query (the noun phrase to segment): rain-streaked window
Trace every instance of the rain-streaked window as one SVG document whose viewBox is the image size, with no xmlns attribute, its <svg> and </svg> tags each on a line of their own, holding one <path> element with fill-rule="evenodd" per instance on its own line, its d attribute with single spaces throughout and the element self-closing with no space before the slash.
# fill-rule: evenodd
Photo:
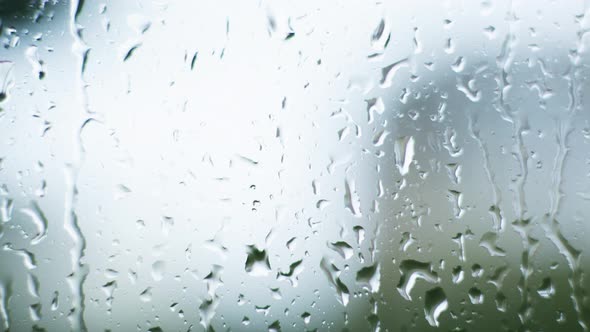
<svg viewBox="0 0 590 332">
<path fill-rule="evenodd" d="M 588 0 L 367 1 L 173 0 L 0 0 L 0 331 L 590 331 L 590 4 Z"/>
</svg>

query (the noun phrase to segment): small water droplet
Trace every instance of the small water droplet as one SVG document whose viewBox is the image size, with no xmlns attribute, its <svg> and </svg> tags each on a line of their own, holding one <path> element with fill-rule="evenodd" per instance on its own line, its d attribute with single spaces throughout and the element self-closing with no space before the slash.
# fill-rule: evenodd
<svg viewBox="0 0 590 332">
<path fill-rule="evenodd" d="M 152 288 L 150 287 L 148 287 L 142 291 L 139 296 L 140 300 L 144 302 L 148 302 L 152 300 Z"/>
<path fill-rule="evenodd" d="M 333 243 L 328 243 L 328 247 L 336 252 L 343 258 L 347 260 L 353 256 L 354 251 L 352 247 L 346 242 L 342 241 L 338 241 Z"/>
<path fill-rule="evenodd" d="M 411 136 L 406 136 L 396 139 L 394 146 L 395 163 L 399 171 L 402 176 L 406 175 L 409 171 L 409 168 L 413 160 L 415 152 L 414 149 L 414 138 Z"/>
<path fill-rule="evenodd" d="M 482 292 L 478 288 L 474 287 L 473 287 L 469 289 L 468 294 L 470 301 L 474 304 L 482 304 L 484 300 L 484 296 Z"/>
<path fill-rule="evenodd" d="M 425 303 L 424 307 L 425 317 L 429 324 L 434 327 L 439 327 L 439 318 L 442 313 L 448 309 L 448 301 L 445 293 L 441 287 L 437 287 L 426 292 L 425 297 Z"/>
<path fill-rule="evenodd" d="M 247 258 L 245 264 L 245 270 L 249 275 L 256 276 L 265 276 L 269 274 L 271 270 L 270 262 L 266 250 L 261 250 L 251 244 L 248 248 Z"/>
<path fill-rule="evenodd" d="M 369 290 L 374 293 L 378 293 L 380 286 L 380 277 L 381 279 L 380 273 L 379 264 L 373 264 L 373 265 L 361 268 L 357 273 L 356 278 L 356 282 L 367 285 Z"/>
<path fill-rule="evenodd" d="M 151 273 L 152 277 L 155 281 L 161 281 L 164 277 L 165 273 L 166 265 L 164 261 L 158 260 L 152 264 L 152 269 Z"/>
<path fill-rule="evenodd" d="M 131 14 L 127 16 L 127 23 L 129 27 L 133 30 L 139 35 L 144 34 L 151 26 L 151 20 L 145 16 L 140 14 Z"/>
<path fill-rule="evenodd" d="M 311 314 L 307 312 L 304 312 L 301 316 L 301 317 L 304 321 L 304 322 L 307 326 L 311 321 Z"/>
<path fill-rule="evenodd" d="M 555 289 L 551 280 L 551 278 L 547 277 L 545 278 L 544 278 L 541 284 L 541 285 L 537 291 L 540 296 L 547 299 L 551 298 L 555 293 Z"/>
<path fill-rule="evenodd" d="M 356 185 L 355 181 L 347 179 L 346 177 L 344 187 L 345 185 L 345 191 L 344 198 L 345 208 L 351 212 L 355 217 L 362 217 L 362 214 L 360 210 L 360 198 L 358 194 L 356 189 Z"/>
<path fill-rule="evenodd" d="M 407 300 L 412 301 L 411 292 L 416 283 L 417 280 L 421 279 L 431 283 L 435 283 L 439 282 L 439 278 L 436 272 L 434 272 L 430 263 L 415 261 L 417 260 L 405 260 L 400 263 L 399 269 L 401 274 L 397 288 L 400 294 Z"/>
</svg>

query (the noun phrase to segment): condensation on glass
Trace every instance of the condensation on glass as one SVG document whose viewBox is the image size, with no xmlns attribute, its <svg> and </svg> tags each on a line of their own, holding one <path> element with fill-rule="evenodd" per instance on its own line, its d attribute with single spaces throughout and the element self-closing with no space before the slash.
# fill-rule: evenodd
<svg viewBox="0 0 590 332">
<path fill-rule="evenodd" d="M 590 1 L 324 1 L 114 1 L 4 0 L 0 8 L 0 331 L 590 331 L 590 81 Z"/>
</svg>

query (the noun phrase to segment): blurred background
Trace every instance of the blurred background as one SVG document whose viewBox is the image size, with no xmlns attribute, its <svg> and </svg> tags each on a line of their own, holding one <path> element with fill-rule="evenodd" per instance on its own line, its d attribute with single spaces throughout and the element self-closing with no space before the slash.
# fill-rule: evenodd
<svg viewBox="0 0 590 332">
<path fill-rule="evenodd" d="M 0 0 L 0 331 L 589 331 L 590 207 L 590 1 L 523 0 L 443 1 L 284 1 L 142 0 L 130 1 Z"/>
</svg>

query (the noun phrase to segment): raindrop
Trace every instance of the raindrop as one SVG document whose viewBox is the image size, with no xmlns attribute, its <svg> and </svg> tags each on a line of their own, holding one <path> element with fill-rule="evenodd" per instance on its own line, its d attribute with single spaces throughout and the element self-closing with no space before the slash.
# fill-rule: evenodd
<svg viewBox="0 0 590 332">
<path fill-rule="evenodd" d="M 336 252 L 343 258 L 347 260 L 353 256 L 354 251 L 352 247 L 346 242 L 342 241 L 338 241 L 333 243 L 328 243 L 328 247 Z"/>
<path fill-rule="evenodd" d="M 395 159 L 395 163 L 399 171 L 402 176 L 406 175 L 409 171 L 409 168 L 413 160 L 415 152 L 414 149 L 414 138 L 411 136 L 405 136 L 400 138 L 396 139 L 394 146 Z"/>
<path fill-rule="evenodd" d="M 424 311 L 426 319 L 431 326 L 435 327 L 439 327 L 439 318 L 442 313 L 448 309 L 448 301 L 445 293 L 441 287 L 437 287 L 426 292 L 425 297 Z"/>
<path fill-rule="evenodd" d="M 140 300 L 144 302 L 148 302 L 152 300 L 152 289 L 153 288 L 149 287 L 145 289 L 139 294 L 139 296 Z"/>
<path fill-rule="evenodd" d="M 127 16 L 127 23 L 130 28 L 139 35 L 144 34 L 151 26 L 151 20 L 148 18 L 140 14 L 132 14 Z"/>
<path fill-rule="evenodd" d="M 164 277 L 166 266 L 166 262 L 160 260 L 155 262 L 152 265 L 152 269 L 151 273 L 152 277 L 155 281 L 161 281 Z"/>
<path fill-rule="evenodd" d="M 430 263 L 415 261 L 417 260 L 405 260 L 400 263 L 399 269 L 401 274 L 397 288 L 399 292 L 406 300 L 412 301 L 411 292 L 418 280 L 423 280 L 432 283 L 439 283 L 439 278 L 436 272 L 434 272 Z"/>
<path fill-rule="evenodd" d="M 409 58 L 404 58 L 387 66 L 382 69 L 382 78 L 380 83 L 382 88 L 388 88 L 392 85 L 394 77 L 398 71 L 402 68 L 409 67 Z"/>
<path fill-rule="evenodd" d="M 245 263 L 245 270 L 249 275 L 254 276 L 265 276 L 269 274 L 271 270 L 270 262 L 266 250 L 261 250 L 253 245 L 248 246 L 246 262 Z"/>
<path fill-rule="evenodd" d="M 471 303 L 476 304 L 482 304 L 484 300 L 484 296 L 482 292 L 477 288 L 475 287 L 469 288 L 468 295 L 471 302 Z"/>
<path fill-rule="evenodd" d="M 456 266 L 456 267 L 452 269 L 452 279 L 453 283 L 458 284 L 462 282 L 464 278 L 464 272 L 461 266 Z"/>
<path fill-rule="evenodd" d="M 555 293 L 555 289 L 551 280 L 552 279 L 548 277 L 543 279 L 541 284 L 537 291 L 540 296 L 547 299 L 552 297 Z"/>
<path fill-rule="evenodd" d="M 390 41 L 391 37 L 391 32 L 389 31 L 389 27 L 387 23 L 382 19 L 373 33 L 371 39 L 371 44 L 374 50 L 381 52 L 387 47 Z"/>
<path fill-rule="evenodd" d="M 361 217 L 362 215 L 360 209 L 360 198 L 358 194 L 356 188 L 356 182 L 347 178 L 344 185 L 345 188 L 344 201 L 346 209 L 352 213 L 356 217 Z"/>
<path fill-rule="evenodd" d="M 356 282 L 367 285 L 369 290 L 374 293 L 378 293 L 380 286 L 380 268 L 378 264 L 373 265 L 361 268 L 357 273 L 356 278 Z"/>
<path fill-rule="evenodd" d="M 0 60 L 0 103 L 6 101 L 10 95 L 10 90 L 14 84 L 13 73 L 12 75 L 14 65 L 12 61 Z"/>
</svg>

